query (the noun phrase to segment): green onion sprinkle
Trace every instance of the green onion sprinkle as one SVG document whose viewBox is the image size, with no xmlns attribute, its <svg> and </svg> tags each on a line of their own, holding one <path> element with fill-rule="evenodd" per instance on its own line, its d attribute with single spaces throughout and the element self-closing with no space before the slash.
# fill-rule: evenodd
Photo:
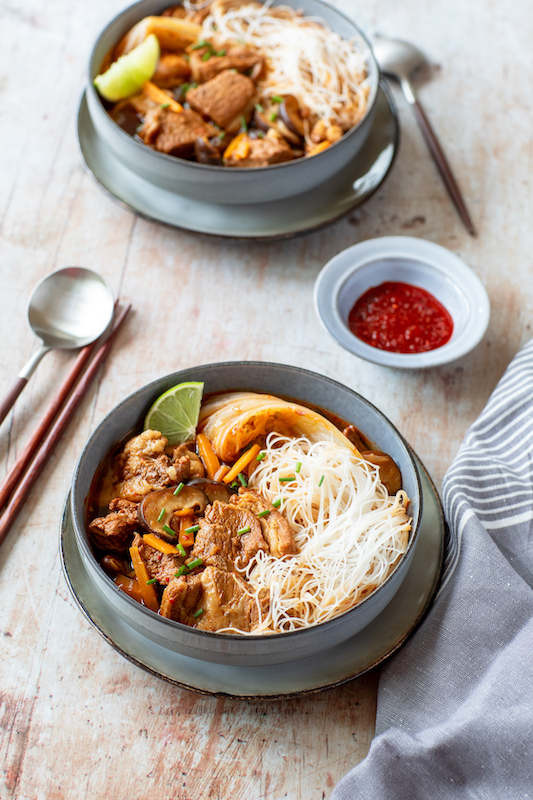
<svg viewBox="0 0 533 800">
<path fill-rule="evenodd" d="M 202 607 L 195 612 L 193 616 L 196 618 L 197 618 L 202 614 L 204 613 L 204 609 Z"/>
<path fill-rule="evenodd" d="M 181 492 L 184 487 L 184 483 L 182 481 L 176 488 L 174 492 L 173 491 L 174 496 L 177 496 Z"/>
<path fill-rule="evenodd" d="M 153 578 L 146 581 L 147 585 L 152 585 L 156 583 L 158 579 L 157 578 Z"/>
<path fill-rule="evenodd" d="M 270 510 L 271 509 L 265 509 L 257 514 L 258 518 L 262 518 L 267 516 L 271 513 Z"/>
<path fill-rule="evenodd" d="M 295 473 L 300 473 L 301 467 L 302 466 L 301 462 L 297 462 L 295 468 Z"/>
<path fill-rule="evenodd" d="M 177 535 L 175 531 L 173 529 L 166 525 L 163 525 L 162 528 L 166 533 L 172 536 L 176 536 Z"/>
<path fill-rule="evenodd" d="M 200 528 L 199 524 L 188 527 L 183 531 L 186 533 L 193 533 L 197 532 Z"/>
<path fill-rule="evenodd" d="M 159 515 L 157 519 L 158 522 L 161 522 L 166 512 L 166 508 L 162 508 Z"/>
<path fill-rule="evenodd" d="M 322 487 L 321 486 L 324 480 L 325 476 L 323 475 L 322 475 L 318 484 L 318 487 Z"/>
<path fill-rule="evenodd" d="M 251 531 L 251 527 L 249 526 L 247 526 L 237 531 L 237 533 L 239 536 L 250 532 Z"/>
<path fill-rule="evenodd" d="M 203 560 L 201 558 L 197 558 L 190 562 L 189 562 L 188 566 L 189 570 L 191 570 L 203 564 Z"/>
</svg>

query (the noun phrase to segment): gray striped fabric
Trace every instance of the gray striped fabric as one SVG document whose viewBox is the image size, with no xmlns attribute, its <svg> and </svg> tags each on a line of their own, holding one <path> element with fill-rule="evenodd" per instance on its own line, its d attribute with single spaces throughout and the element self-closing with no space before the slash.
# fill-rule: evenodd
<svg viewBox="0 0 533 800">
<path fill-rule="evenodd" d="M 451 532 L 442 584 L 430 614 L 406 645 L 384 666 L 380 680 L 376 736 L 366 759 L 342 780 L 333 792 L 332 800 L 433 800 L 477 798 L 484 800 L 520 800 L 533 797 L 533 341 L 514 358 L 477 422 L 470 429 L 444 482 L 444 507 Z"/>
</svg>

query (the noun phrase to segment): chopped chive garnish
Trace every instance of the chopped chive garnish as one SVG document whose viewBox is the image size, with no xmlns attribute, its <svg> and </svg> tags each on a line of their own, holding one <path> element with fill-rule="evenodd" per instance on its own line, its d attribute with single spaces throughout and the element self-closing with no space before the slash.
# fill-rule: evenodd
<svg viewBox="0 0 533 800">
<path fill-rule="evenodd" d="M 212 51 L 206 51 L 202 56 L 202 61 L 206 61 L 210 59 L 212 55 Z"/>
<path fill-rule="evenodd" d="M 219 52 L 215 54 L 219 56 L 220 57 L 222 57 L 226 55 L 226 49 L 221 49 L 223 50 L 217 51 Z"/>
<path fill-rule="evenodd" d="M 318 484 L 318 485 L 320 488 L 324 480 L 325 476 L 323 475 L 322 475 Z"/>
<path fill-rule="evenodd" d="M 250 532 L 251 531 L 251 527 L 250 526 L 246 526 L 243 528 L 238 530 L 237 533 L 239 536 Z"/>
<path fill-rule="evenodd" d="M 176 536 L 177 535 L 175 531 L 173 529 L 166 525 L 163 525 L 162 528 L 166 533 L 172 536 Z"/>
<path fill-rule="evenodd" d="M 264 110 L 263 106 L 260 103 L 256 103 L 255 105 L 255 109 L 260 113 L 262 113 Z"/>
<path fill-rule="evenodd" d="M 270 509 L 265 509 L 257 514 L 258 518 L 262 518 L 270 514 Z"/>
<path fill-rule="evenodd" d="M 275 95 L 271 98 L 274 103 L 278 103 L 278 104 L 283 102 L 283 97 L 282 97 L 278 95 Z"/>
<path fill-rule="evenodd" d="M 157 519 L 158 522 L 161 522 L 166 512 L 166 508 L 162 508 L 160 513 Z"/>
<path fill-rule="evenodd" d="M 183 57 L 186 62 L 189 62 L 190 58 L 188 54 L 184 54 Z"/>
<path fill-rule="evenodd" d="M 175 573 L 174 577 L 179 577 L 183 575 L 184 573 L 189 571 L 188 565 L 184 564 L 178 569 L 179 570 Z"/>
<path fill-rule="evenodd" d="M 194 89 L 198 87 L 198 83 L 194 82 L 190 84 L 189 89 Z"/>
<path fill-rule="evenodd" d="M 230 484 L 230 486 L 232 489 L 236 489 L 239 488 L 239 482 L 236 480 Z"/>
<path fill-rule="evenodd" d="M 211 46 L 210 42 L 204 40 L 200 40 L 197 44 L 192 47 L 191 50 L 195 50 L 200 49 L 207 46 L 207 47 L 211 47 Z"/>
<path fill-rule="evenodd" d="M 266 457 L 266 453 L 265 451 L 261 451 L 256 457 L 257 462 L 258 461 L 262 461 Z"/>
<path fill-rule="evenodd" d="M 273 501 L 272 505 L 276 508 L 279 508 L 283 499 L 279 498 L 274 501 Z"/>
<path fill-rule="evenodd" d="M 188 566 L 189 570 L 191 570 L 203 564 L 203 560 L 201 558 L 197 558 L 190 562 L 189 562 Z"/>
<path fill-rule="evenodd" d="M 281 483 L 282 482 L 291 482 L 295 480 L 295 476 L 292 476 L 288 477 L 282 477 L 279 479 Z"/>
<path fill-rule="evenodd" d="M 146 581 L 147 585 L 152 585 L 157 582 L 158 579 L 157 578 L 153 578 Z"/>
<path fill-rule="evenodd" d="M 243 487 L 247 487 L 248 485 L 248 483 L 245 475 L 242 472 L 237 475 L 238 479 Z"/>
<path fill-rule="evenodd" d="M 197 618 L 202 614 L 204 613 L 204 610 L 201 608 L 195 612 L 193 616 L 196 618 Z"/>
<path fill-rule="evenodd" d="M 241 127 L 245 132 L 248 131 L 248 127 L 245 119 L 244 116 L 241 116 L 240 119 Z"/>
<path fill-rule="evenodd" d="M 276 112 L 272 112 L 270 116 L 270 121 L 272 121 L 272 122 L 276 120 L 278 115 L 277 114 Z"/>
<path fill-rule="evenodd" d="M 184 487 L 184 483 L 182 481 L 176 488 L 174 492 L 173 493 L 176 497 L 181 492 Z"/>
<path fill-rule="evenodd" d="M 301 466 L 301 462 L 297 462 L 295 468 L 295 473 L 299 474 L 302 464 Z"/>
<path fill-rule="evenodd" d="M 169 103 L 161 105 L 161 109 L 165 109 L 169 107 L 171 105 Z"/>
<path fill-rule="evenodd" d="M 257 138 L 262 139 L 264 138 L 264 133 L 261 131 L 260 130 L 257 134 Z"/>
<path fill-rule="evenodd" d="M 181 543 L 177 543 L 176 547 L 178 550 L 181 556 L 186 557 L 187 554 L 185 549 L 183 545 Z"/>
<path fill-rule="evenodd" d="M 197 532 L 200 528 L 199 524 L 188 527 L 183 531 L 186 533 L 193 533 Z"/>
</svg>

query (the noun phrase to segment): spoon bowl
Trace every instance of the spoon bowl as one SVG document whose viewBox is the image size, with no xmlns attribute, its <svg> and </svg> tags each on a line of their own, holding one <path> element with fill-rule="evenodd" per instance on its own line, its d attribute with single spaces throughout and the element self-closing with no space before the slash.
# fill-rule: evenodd
<svg viewBox="0 0 533 800">
<path fill-rule="evenodd" d="M 67 267 L 45 277 L 36 287 L 30 300 L 28 308 L 28 320 L 31 328 L 47 348 L 75 349 L 89 344 L 103 334 L 111 320 L 114 302 L 112 291 L 104 279 L 94 271 L 81 267 Z"/>
<path fill-rule="evenodd" d="M 381 71 L 398 79 L 407 78 L 416 70 L 428 62 L 426 57 L 416 46 L 402 40 L 389 39 L 384 37 L 378 36 L 375 40 L 373 47 L 375 55 L 380 67 Z"/>
</svg>

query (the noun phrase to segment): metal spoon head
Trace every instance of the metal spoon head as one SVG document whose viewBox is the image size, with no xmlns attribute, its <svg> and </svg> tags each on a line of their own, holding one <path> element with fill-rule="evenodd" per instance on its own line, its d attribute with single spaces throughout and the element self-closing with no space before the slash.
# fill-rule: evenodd
<svg viewBox="0 0 533 800">
<path fill-rule="evenodd" d="M 102 335 L 111 322 L 114 306 L 113 294 L 108 284 L 98 273 L 84 267 L 67 267 L 54 272 L 47 276 L 38 284 L 33 293 L 28 306 L 28 320 L 32 329 L 47 348 L 80 348 L 94 341 Z"/>
<path fill-rule="evenodd" d="M 411 73 L 426 63 L 426 57 L 418 48 L 411 44 L 402 40 L 390 39 L 386 37 L 377 36 L 374 41 L 373 48 L 375 56 L 382 72 L 393 76 L 399 79 L 408 79 Z"/>
</svg>

